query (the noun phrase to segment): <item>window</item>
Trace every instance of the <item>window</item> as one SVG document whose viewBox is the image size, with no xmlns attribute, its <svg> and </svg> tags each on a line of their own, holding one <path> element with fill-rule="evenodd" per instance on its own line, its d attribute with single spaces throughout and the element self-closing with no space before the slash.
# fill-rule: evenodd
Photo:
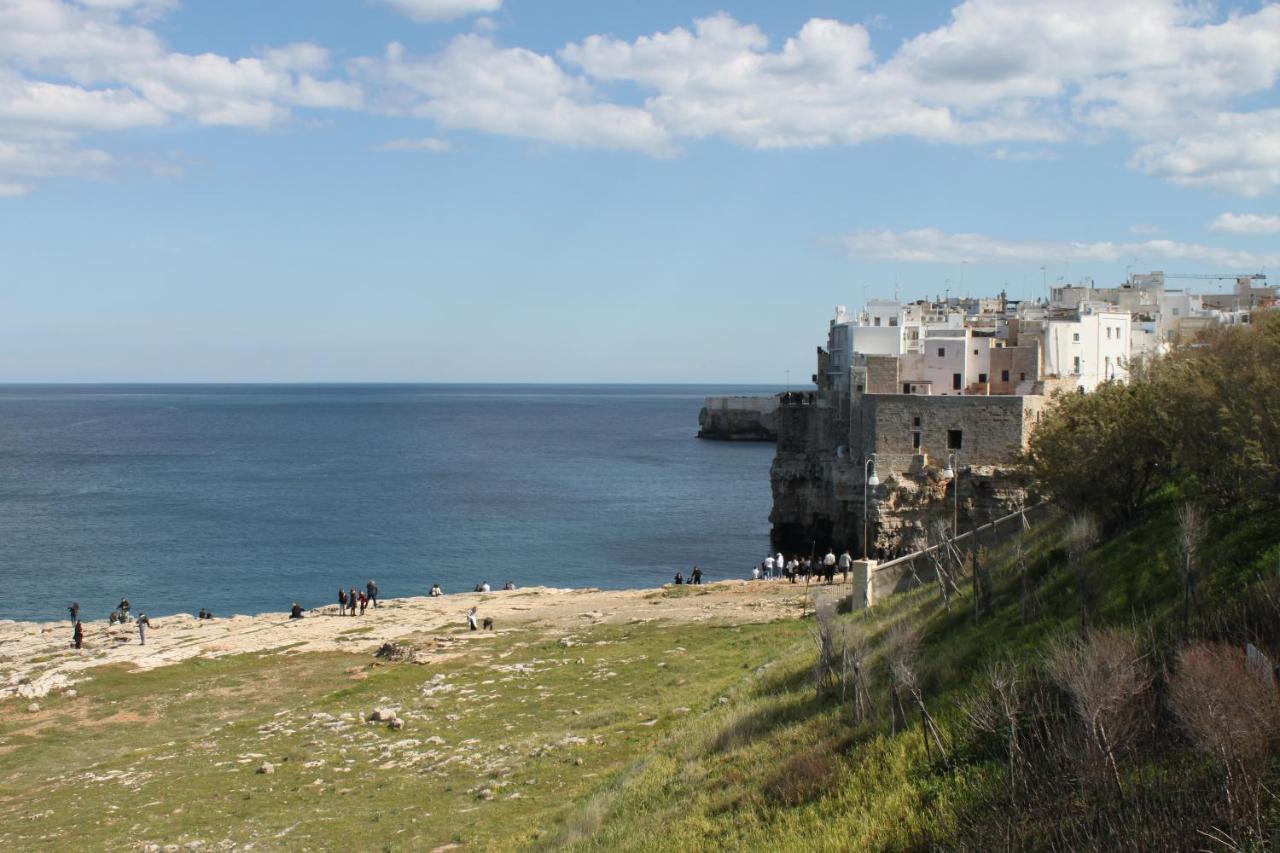
<svg viewBox="0 0 1280 853">
<path fill-rule="evenodd" d="M 917 431 L 912 433 L 912 443 L 913 449 L 918 450 L 921 448 L 921 433 Z"/>
<path fill-rule="evenodd" d="M 913 419 L 913 426 L 917 429 L 921 427 L 922 420 L 920 416 L 915 416 Z"/>
<path fill-rule="evenodd" d="M 962 387 L 962 374 L 958 373 L 953 373 L 953 390 L 960 390 Z"/>
<path fill-rule="evenodd" d="M 1073 333 L 1073 342 L 1079 342 L 1080 340 L 1080 335 L 1077 331 L 1077 333 Z"/>
<path fill-rule="evenodd" d="M 1076 375 L 1081 373 L 1081 359 L 1079 356 L 1075 356 L 1073 362 L 1073 371 Z"/>
<path fill-rule="evenodd" d="M 898 327 L 898 317 L 890 317 L 889 320 L 889 327 Z"/>
<path fill-rule="evenodd" d="M 975 349 L 973 351 L 974 356 L 979 355 L 979 350 Z"/>
<path fill-rule="evenodd" d="M 876 327 L 882 326 L 881 325 L 881 318 L 877 316 L 877 317 L 874 318 L 874 323 L 872 324 Z"/>
<path fill-rule="evenodd" d="M 856 392 L 858 393 L 862 393 L 864 389 L 863 385 L 860 384 L 856 386 Z"/>
<path fill-rule="evenodd" d="M 1110 327 L 1106 327 L 1106 337 L 1109 341 L 1112 337 L 1112 328 Z"/>
<path fill-rule="evenodd" d="M 957 450 L 962 449 L 962 430 L 947 430 L 947 448 L 950 450 Z"/>
<path fill-rule="evenodd" d="M 1172 315 L 1176 317 L 1180 315 L 1180 309 L 1178 308 L 1173 308 L 1172 311 Z"/>
<path fill-rule="evenodd" d="M 902 394 L 911 394 L 911 386 L 908 382 L 903 384 L 903 389 Z"/>
<path fill-rule="evenodd" d="M 981 383 L 987 383 L 987 373 L 979 373 L 978 382 Z"/>
<path fill-rule="evenodd" d="M 1001 370 L 1001 382 L 1009 382 L 1010 378 L 1010 370 Z"/>
<path fill-rule="evenodd" d="M 1021 371 L 1020 376 L 1020 381 L 1025 381 L 1026 379 L 1026 373 Z"/>
<path fill-rule="evenodd" d="M 945 351 L 945 347 L 939 347 L 937 351 L 938 358 L 944 358 L 946 353 Z"/>
</svg>

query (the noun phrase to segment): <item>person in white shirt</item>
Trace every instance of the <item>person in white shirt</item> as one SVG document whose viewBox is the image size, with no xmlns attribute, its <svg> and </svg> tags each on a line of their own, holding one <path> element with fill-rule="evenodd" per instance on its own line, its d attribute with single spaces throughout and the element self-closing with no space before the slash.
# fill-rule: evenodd
<svg viewBox="0 0 1280 853">
<path fill-rule="evenodd" d="M 487 593 L 491 591 L 491 587 L 487 581 L 482 583 L 480 592 Z"/>
<path fill-rule="evenodd" d="M 781 578 L 784 572 L 785 562 L 782 552 L 780 552 L 776 554 L 775 561 L 776 577 Z"/>
<path fill-rule="evenodd" d="M 752 571 L 752 580 L 759 580 L 761 575 L 761 570 L 759 566 L 753 566 Z"/>
<path fill-rule="evenodd" d="M 839 556 L 839 565 L 842 575 L 842 583 L 847 582 L 849 572 L 851 567 L 852 559 L 847 549 Z"/>
<path fill-rule="evenodd" d="M 830 548 L 823 559 L 826 582 L 829 584 L 833 582 L 837 559 L 833 552 Z"/>
<path fill-rule="evenodd" d="M 764 563 L 764 570 L 763 575 L 766 579 L 772 576 L 775 562 L 773 555 L 766 556 Z"/>
</svg>

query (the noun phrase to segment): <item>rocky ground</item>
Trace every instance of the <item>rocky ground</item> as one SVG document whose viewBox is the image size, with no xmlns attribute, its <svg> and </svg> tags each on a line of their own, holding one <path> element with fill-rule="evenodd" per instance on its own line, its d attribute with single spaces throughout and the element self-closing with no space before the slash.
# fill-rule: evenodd
<svg viewBox="0 0 1280 853">
<path fill-rule="evenodd" d="M 0 846 L 9 849 L 386 849 L 512 849 L 562 843 L 583 830 L 574 823 L 581 808 L 674 733 L 720 723 L 741 685 L 783 648 L 810 643 L 802 613 L 813 606 L 803 587 L 780 582 L 723 582 L 706 586 L 624 591 L 534 589 L 388 601 L 361 617 L 339 617 L 333 609 L 295 620 L 269 615 L 208 620 L 179 616 L 158 619 L 141 647 L 135 628 L 89 624 L 85 650 L 70 649 L 68 624 L 0 623 Z M 465 613 L 473 604 L 497 623 L 493 632 L 466 630 Z"/>
<path fill-rule="evenodd" d="M 153 619 L 142 646 L 135 626 L 85 621 L 84 649 L 72 649 L 70 621 L 43 623 L 0 621 L 0 699 L 16 696 L 36 700 L 54 690 L 72 689 L 79 672 L 107 664 L 125 664 L 140 671 L 195 658 L 209 658 L 286 647 L 297 653 L 312 651 L 363 651 L 410 635 L 449 632 L 465 627 L 467 610 L 476 605 L 479 618 L 493 617 L 498 633 L 515 627 L 560 630 L 588 624 L 626 624 L 658 619 L 680 622 L 740 623 L 770 621 L 791 608 L 800 609 L 797 598 L 799 587 L 777 582 L 727 581 L 688 588 L 682 596 L 653 590 L 563 589 L 540 587 L 509 591 L 385 600 L 359 617 L 339 617 L 336 605 L 308 612 L 305 619 L 292 620 L 282 613 L 200 620 L 183 614 Z M 430 653 L 440 656 L 458 653 L 460 642 L 443 638 Z"/>
</svg>

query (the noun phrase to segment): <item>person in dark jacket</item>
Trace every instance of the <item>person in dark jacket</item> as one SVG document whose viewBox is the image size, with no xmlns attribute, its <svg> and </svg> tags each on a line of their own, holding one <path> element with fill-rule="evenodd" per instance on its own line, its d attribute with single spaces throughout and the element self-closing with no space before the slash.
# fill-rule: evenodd
<svg viewBox="0 0 1280 853">
<path fill-rule="evenodd" d="M 370 579 L 366 586 L 366 592 L 369 603 L 374 607 L 378 607 L 377 596 L 378 598 L 378 587 L 375 580 Z"/>
<path fill-rule="evenodd" d="M 73 632 L 73 644 L 75 649 L 81 649 L 83 640 L 83 624 L 77 619 L 75 622 Z"/>
</svg>

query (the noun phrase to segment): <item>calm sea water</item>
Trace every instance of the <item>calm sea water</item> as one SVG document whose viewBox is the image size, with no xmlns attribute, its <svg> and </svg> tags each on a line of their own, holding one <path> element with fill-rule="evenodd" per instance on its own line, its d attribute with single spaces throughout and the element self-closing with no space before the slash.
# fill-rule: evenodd
<svg viewBox="0 0 1280 853">
<path fill-rule="evenodd" d="M 332 602 L 339 584 L 361 587 L 375 577 L 383 596 L 422 595 L 438 580 L 447 591 L 470 590 L 477 582 L 612 587 L 653 586 L 698 563 L 710 577 L 743 577 L 767 550 L 772 445 L 697 441 L 697 414 L 707 393 L 769 393 L 773 388 L 666 386 L 375 386 L 0 386 L 0 619 L 59 619 L 75 599 L 87 618 L 103 618 L 123 595 L 139 610 L 156 615 L 210 608 L 216 615 L 286 610 L 293 599 L 309 607 Z"/>
</svg>

